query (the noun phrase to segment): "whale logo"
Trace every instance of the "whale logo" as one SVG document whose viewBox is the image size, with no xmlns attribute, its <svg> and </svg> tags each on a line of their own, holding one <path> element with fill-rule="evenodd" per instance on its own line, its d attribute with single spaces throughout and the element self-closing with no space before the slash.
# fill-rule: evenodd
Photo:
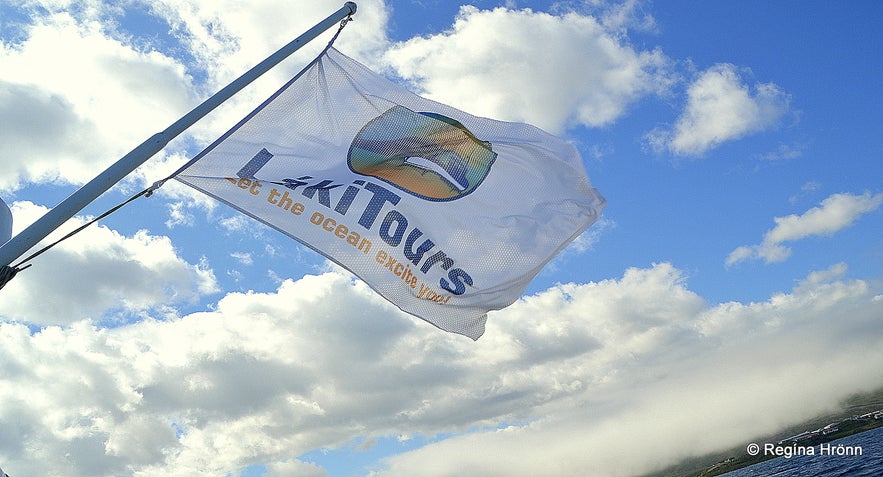
<svg viewBox="0 0 883 477">
<path fill-rule="evenodd" d="M 402 106 L 395 106 L 366 124 L 356 136 L 350 147 L 348 155 L 348 166 L 355 173 L 380 179 L 404 191 L 427 200 L 446 201 L 458 199 L 474 191 L 488 174 L 497 154 L 493 151 L 489 142 L 479 140 L 460 122 L 440 114 L 427 112 L 416 112 Z"/>
</svg>

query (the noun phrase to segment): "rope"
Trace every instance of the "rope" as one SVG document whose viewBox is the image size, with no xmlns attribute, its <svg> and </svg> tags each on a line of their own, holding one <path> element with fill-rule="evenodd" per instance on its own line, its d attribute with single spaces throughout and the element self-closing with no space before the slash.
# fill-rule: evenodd
<svg viewBox="0 0 883 477">
<path fill-rule="evenodd" d="M 156 182 L 149 187 L 136 194 L 91 220 L 82 225 L 54 242 L 45 246 L 39 250 L 18 262 L 17 264 L 0 268 L 0 290 L 21 271 L 30 267 L 32 264 L 22 265 L 30 261 L 62 242 L 70 238 L 88 227 L 118 210 L 141 196 L 149 197 L 167 181 L 174 176 L 170 176 L 166 178 Z"/>
</svg>

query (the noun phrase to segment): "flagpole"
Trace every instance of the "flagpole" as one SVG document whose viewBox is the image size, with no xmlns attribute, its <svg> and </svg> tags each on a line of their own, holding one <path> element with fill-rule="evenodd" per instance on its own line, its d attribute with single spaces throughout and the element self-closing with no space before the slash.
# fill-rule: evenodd
<svg viewBox="0 0 883 477">
<path fill-rule="evenodd" d="M 353 2 L 347 2 L 340 9 L 259 63 L 164 130 L 152 136 L 121 158 L 107 169 L 50 210 L 43 216 L 0 247 L 0 268 L 6 267 L 47 236 L 91 202 L 162 149 L 172 140 L 229 98 L 306 44 L 348 16 L 354 15 L 358 6 Z"/>
</svg>

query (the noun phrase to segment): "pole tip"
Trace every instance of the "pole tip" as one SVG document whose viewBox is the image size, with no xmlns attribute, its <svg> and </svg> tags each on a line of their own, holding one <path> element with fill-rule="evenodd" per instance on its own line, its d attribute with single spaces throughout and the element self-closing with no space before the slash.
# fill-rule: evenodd
<svg viewBox="0 0 883 477">
<path fill-rule="evenodd" d="M 357 8 L 357 4 L 354 2 L 347 2 L 343 5 L 348 8 L 349 8 L 350 12 L 350 16 L 356 13 Z"/>
</svg>

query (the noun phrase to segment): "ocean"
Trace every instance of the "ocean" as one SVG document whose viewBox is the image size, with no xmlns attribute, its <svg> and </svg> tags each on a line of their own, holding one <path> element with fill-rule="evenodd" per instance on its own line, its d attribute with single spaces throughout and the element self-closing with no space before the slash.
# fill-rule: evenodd
<svg viewBox="0 0 883 477">
<path fill-rule="evenodd" d="M 807 449 L 799 455 L 793 455 L 789 458 L 780 457 L 724 474 L 724 477 L 872 477 L 883 476 L 883 426 L 878 428 L 831 442 L 828 447 L 814 446 L 811 451 Z"/>
</svg>

